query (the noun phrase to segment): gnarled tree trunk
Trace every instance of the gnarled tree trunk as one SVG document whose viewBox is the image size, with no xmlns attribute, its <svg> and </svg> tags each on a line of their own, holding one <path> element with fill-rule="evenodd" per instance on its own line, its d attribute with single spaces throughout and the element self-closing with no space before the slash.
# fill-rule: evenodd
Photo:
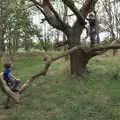
<svg viewBox="0 0 120 120">
<path fill-rule="evenodd" d="M 88 59 L 89 61 L 88 57 L 84 51 L 80 49 L 80 50 L 75 51 L 75 52 L 70 54 L 70 60 L 71 74 L 77 74 L 77 75 L 81 74 L 86 71 L 87 67 Z"/>
<path fill-rule="evenodd" d="M 75 6 L 74 1 L 70 0 L 62 0 L 63 3 L 73 12 L 77 19 L 75 21 L 71 27 L 70 24 L 62 20 L 58 13 L 52 5 L 50 0 L 44 0 L 40 2 L 39 2 L 36 0 L 31 0 L 38 9 L 44 14 L 45 18 L 51 26 L 52 26 L 57 29 L 62 31 L 67 37 L 69 49 L 73 48 L 73 47 L 81 45 L 80 41 L 80 37 L 85 26 L 85 18 L 87 17 L 88 13 L 94 10 L 95 6 L 95 5 L 98 0 L 85 0 L 81 8 L 79 9 Z M 70 63 L 71 73 L 74 74 L 78 74 L 84 72 L 86 70 L 86 66 L 88 61 L 88 58 L 83 49 L 82 49 L 75 51 L 76 52 L 70 54 Z"/>
<path fill-rule="evenodd" d="M 84 49 L 81 48 L 81 49 L 76 50 L 75 52 L 70 54 L 70 64 L 71 74 L 80 74 L 86 71 L 88 60 L 88 56 L 84 50 Z M 76 46 L 81 45 L 80 40 L 80 36 L 84 28 L 84 24 L 82 25 L 78 22 L 77 21 L 72 29 L 71 30 L 69 35 L 68 33 L 69 47 L 70 48 L 72 48 Z"/>
<path fill-rule="evenodd" d="M 71 0 L 62 0 L 63 3 L 67 5 L 76 16 L 77 19 L 76 20 L 73 25 L 74 26 L 70 26 L 67 22 L 66 24 L 59 16 L 57 12 L 52 5 L 50 0 L 43 0 L 38 2 L 37 0 L 31 0 L 40 11 L 44 14 L 45 18 L 49 23 L 51 25 L 55 28 L 60 30 L 66 35 L 68 40 L 64 43 L 67 43 L 69 47 L 69 50 L 68 50 L 63 53 L 58 55 L 59 56 L 54 56 L 46 60 L 46 63 L 44 68 L 43 71 L 39 72 L 32 76 L 21 86 L 19 91 L 18 94 L 12 92 L 3 79 L 4 78 L 0 78 L 0 86 L 7 96 L 17 101 L 18 103 L 20 100 L 20 94 L 27 89 L 36 78 L 43 75 L 43 76 L 46 75 L 49 68 L 52 63 L 53 62 L 69 54 L 70 54 L 70 63 L 71 73 L 74 74 L 82 74 L 87 68 L 87 64 L 89 60 L 93 57 L 97 55 L 99 55 L 110 49 L 116 49 L 120 48 L 120 44 L 106 45 L 102 46 L 100 45 L 96 47 L 90 48 L 89 46 L 87 49 L 83 46 L 81 44 L 80 40 L 80 36 L 83 30 L 85 23 L 85 19 L 88 13 L 94 10 L 95 5 L 98 0 L 85 0 L 85 1 L 80 10 L 77 9 L 73 1 Z"/>
</svg>

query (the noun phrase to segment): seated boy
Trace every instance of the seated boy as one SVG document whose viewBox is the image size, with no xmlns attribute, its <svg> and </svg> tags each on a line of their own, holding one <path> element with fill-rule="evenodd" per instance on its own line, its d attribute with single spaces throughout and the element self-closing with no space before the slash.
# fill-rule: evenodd
<svg viewBox="0 0 120 120">
<path fill-rule="evenodd" d="M 3 77 L 6 82 L 8 85 L 9 86 L 10 86 L 12 91 L 14 92 L 18 92 L 19 91 L 15 88 L 19 85 L 20 81 L 20 80 L 15 77 L 11 72 L 11 63 L 9 62 L 5 62 L 4 64 Z"/>
</svg>

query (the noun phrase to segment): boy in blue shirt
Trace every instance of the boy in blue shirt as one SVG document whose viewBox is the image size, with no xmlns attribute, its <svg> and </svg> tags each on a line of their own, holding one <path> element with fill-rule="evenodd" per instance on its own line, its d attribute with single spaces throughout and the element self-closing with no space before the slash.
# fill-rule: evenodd
<svg viewBox="0 0 120 120">
<path fill-rule="evenodd" d="M 9 86 L 11 87 L 12 86 L 11 90 L 14 92 L 18 92 L 19 91 L 15 88 L 19 85 L 20 81 L 19 79 L 18 79 L 12 74 L 11 69 L 11 63 L 9 62 L 5 62 L 7 63 L 4 63 L 3 78 L 6 82 L 8 85 Z"/>
</svg>

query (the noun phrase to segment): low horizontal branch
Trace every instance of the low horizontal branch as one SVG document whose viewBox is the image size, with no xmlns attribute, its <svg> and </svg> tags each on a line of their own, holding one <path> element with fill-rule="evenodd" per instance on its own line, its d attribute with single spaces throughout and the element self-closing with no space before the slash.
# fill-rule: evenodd
<svg viewBox="0 0 120 120">
<path fill-rule="evenodd" d="M 93 52 L 90 54 L 89 55 L 90 58 L 100 55 L 106 52 L 107 51 L 97 51 Z"/>
<path fill-rule="evenodd" d="M 46 63 L 44 69 L 40 72 L 30 77 L 21 87 L 19 91 L 19 93 L 21 93 L 27 89 L 31 84 L 34 80 L 40 76 L 45 76 L 47 74 L 48 70 L 52 63 L 53 62 L 71 53 L 79 49 L 82 49 L 81 46 L 77 46 L 75 47 L 74 47 L 65 52 L 53 57 L 48 58 L 46 61 Z"/>
<path fill-rule="evenodd" d="M 120 47 L 120 43 L 116 44 L 112 44 L 103 46 L 101 46 L 91 48 L 88 52 L 88 54 L 95 51 L 105 51 L 106 49 L 106 51 L 110 49 L 119 49 Z"/>
</svg>

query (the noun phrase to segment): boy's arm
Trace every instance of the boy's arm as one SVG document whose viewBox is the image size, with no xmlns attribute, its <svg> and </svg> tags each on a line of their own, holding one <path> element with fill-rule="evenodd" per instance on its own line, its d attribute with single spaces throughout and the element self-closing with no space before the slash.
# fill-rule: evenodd
<svg viewBox="0 0 120 120">
<path fill-rule="evenodd" d="M 14 79 L 19 80 L 18 78 L 15 78 L 17 77 L 12 74 L 9 75 Z"/>
</svg>

